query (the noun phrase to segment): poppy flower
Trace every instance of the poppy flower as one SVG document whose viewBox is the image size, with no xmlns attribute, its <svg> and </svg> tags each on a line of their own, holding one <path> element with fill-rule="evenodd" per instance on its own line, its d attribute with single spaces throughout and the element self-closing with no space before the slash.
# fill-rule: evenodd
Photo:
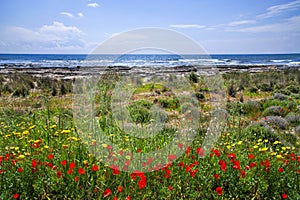
<svg viewBox="0 0 300 200">
<path fill-rule="evenodd" d="M 172 186 L 168 186 L 168 188 L 171 192 L 173 190 Z"/>
<path fill-rule="evenodd" d="M 117 196 L 114 196 L 113 200 L 118 200 Z"/>
<path fill-rule="evenodd" d="M 118 186 L 117 190 L 118 188 L 118 192 L 122 192 L 123 191 L 123 187 L 122 186 Z"/>
<path fill-rule="evenodd" d="M 248 158 L 252 160 L 252 158 L 253 160 L 255 156 L 253 154 L 249 154 L 248 157 Z"/>
<path fill-rule="evenodd" d="M 282 173 L 283 172 L 283 168 L 280 167 L 278 170 L 278 172 Z"/>
<path fill-rule="evenodd" d="M 170 154 L 169 156 L 168 154 L 168 159 L 169 161 L 173 161 L 176 160 L 176 155 L 172 154 Z"/>
<path fill-rule="evenodd" d="M 112 193 L 112 192 L 110 189 L 106 189 L 104 192 L 104 197 L 107 197 L 111 195 Z"/>
<path fill-rule="evenodd" d="M 18 194 L 14 194 L 13 197 L 14 199 L 18 199 L 20 195 Z"/>
<path fill-rule="evenodd" d="M 23 170 L 20 166 L 17 170 L 20 174 Z"/>
<path fill-rule="evenodd" d="M 233 169 L 240 169 L 240 162 L 237 160 L 234 161 Z"/>
<path fill-rule="evenodd" d="M 187 146 L 185 153 L 187 157 L 188 156 L 189 156 L 191 150 L 190 146 Z"/>
<path fill-rule="evenodd" d="M 131 200 L 131 197 L 129 196 L 124 199 L 126 200 Z"/>
<path fill-rule="evenodd" d="M 70 169 L 74 169 L 75 167 L 75 162 L 71 162 L 69 166 Z"/>
<path fill-rule="evenodd" d="M 287 194 L 283 194 L 280 196 L 284 199 L 287 199 L 288 197 L 288 195 Z"/>
<path fill-rule="evenodd" d="M 230 160 L 234 160 L 236 157 L 237 156 L 233 153 L 228 154 L 227 156 Z"/>
<path fill-rule="evenodd" d="M 63 160 L 61 163 L 62 166 L 66 166 L 67 162 L 66 160 Z"/>
<path fill-rule="evenodd" d="M 196 153 L 200 156 L 204 156 L 204 150 L 200 147 L 198 147 L 196 151 Z"/>
<path fill-rule="evenodd" d="M 67 174 L 71 175 L 73 172 L 72 168 L 71 170 L 70 168 L 67 172 Z"/>
<path fill-rule="evenodd" d="M 79 168 L 78 171 L 79 174 L 83 175 L 85 172 L 86 171 L 82 168 Z"/>
<path fill-rule="evenodd" d="M 179 142 L 178 147 L 180 150 L 183 146 L 183 144 L 181 143 L 180 144 Z"/>
<path fill-rule="evenodd" d="M 241 170 L 240 173 L 242 178 L 245 178 L 246 174 L 247 173 L 243 170 Z"/>
<path fill-rule="evenodd" d="M 218 187 L 217 186 L 216 191 L 218 195 L 222 195 L 223 191 L 224 190 L 220 187 Z"/>
<path fill-rule="evenodd" d="M 57 171 L 57 178 L 61 178 L 62 174 L 62 172 L 61 171 Z"/>
<path fill-rule="evenodd" d="M 146 187 L 146 179 L 142 179 L 138 181 L 138 185 L 140 189 L 142 189 Z"/>
<path fill-rule="evenodd" d="M 36 167 L 37 163 L 35 159 L 33 159 L 32 162 L 32 168 Z"/>
<path fill-rule="evenodd" d="M 215 174 L 214 177 L 215 179 L 219 179 L 220 175 L 219 177 L 219 174 Z"/>
<path fill-rule="evenodd" d="M 77 182 L 78 182 L 78 178 L 79 180 L 78 176 L 75 176 L 74 181 Z"/>
<path fill-rule="evenodd" d="M 99 169 L 97 165 L 93 165 L 92 167 L 92 171 L 98 171 L 98 169 Z"/>
<path fill-rule="evenodd" d="M 54 155 L 53 154 L 49 154 L 48 157 L 48 159 L 53 159 L 54 157 Z"/>
</svg>

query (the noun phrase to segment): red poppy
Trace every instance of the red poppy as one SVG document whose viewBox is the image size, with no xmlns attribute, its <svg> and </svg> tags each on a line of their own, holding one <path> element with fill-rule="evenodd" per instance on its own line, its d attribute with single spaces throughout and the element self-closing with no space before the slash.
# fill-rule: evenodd
<svg viewBox="0 0 300 200">
<path fill-rule="evenodd" d="M 57 171 L 57 177 L 60 178 L 61 178 L 62 174 L 62 172 L 61 171 Z"/>
<path fill-rule="evenodd" d="M 20 166 L 17 170 L 20 174 L 23 170 Z"/>
<path fill-rule="evenodd" d="M 92 167 L 92 171 L 98 171 L 98 169 L 99 169 L 97 165 L 93 165 Z"/>
<path fill-rule="evenodd" d="M 141 149 L 137 149 L 137 153 L 140 153 L 141 151 Z"/>
<path fill-rule="evenodd" d="M 234 160 L 236 157 L 237 156 L 233 153 L 229 153 L 231 154 L 227 154 L 229 155 L 227 156 L 230 160 Z"/>
<path fill-rule="evenodd" d="M 283 172 L 283 168 L 280 167 L 278 170 L 278 172 L 282 173 Z"/>
<path fill-rule="evenodd" d="M 122 192 L 123 191 L 123 187 L 122 186 L 118 186 L 118 192 Z"/>
<path fill-rule="evenodd" d="M 33 159 L 32 162 L 32 168 L 36 167 L 37 163 L 35 159 Z"/>
<path fill-rule="evenodd" d="M 181 143 L 180 144 L 179 142 L 178 147 L 180 150 L 183 146 L 183 144 Z"/>
<path fill-rule="evenodd" d="M 212 152 L 218 157 L 220 157 L 221 154 L 220 154 L 219 150 L 215 149 L 212 149 Z"/>
<path fill-rule="evenodd" d="M 266 167 L 270 167 L 270 162 L 267 158 L 265 164 Z"/>
<path fill-rule="evenodd" d="M 287 194 L 283 194 L 280 196 L 284 199 L 287 199 L 288 197 L 288 195 Z"/>
<path fill-rule="evenodd" d="M 128 198 L 127 196 L 125 200 L 131 200 L 131 197 L 129 195 Z"/>
<path fill-rule="evenodd" d="M 219 179 L 220 175 L 219 177 L 219 174 L 215 174 L 214 177 L 215 179 Z"/>
<path fill-rule="evenodd" d="M 151 157 L 150 157 L 147 162 L 148 165 L 150 165 L 154 159 Z"/>
<path fill-rule="evenodd" d="M 118 200 L 117 196 L 114 196 L 113 200 Z"/>
<path fill-rule="evenodd" d="M 241 170 L 240 173 L 242 178 L 245 178 L 246 174 L 247 173 L 243 170 Z"/>
<path fill-rule="evenodd" d="M 188 156 L 189 156 L 191 150 L 190 146 L 187 146 L 186 149 L 185 153 L 187 157 Z"/>
<path fill-rule="evenodd" d="M 72 168 L 71 170 L 70 168 L 67 172 L 67 174 L 71 175 L 73 172 Z"/>
<path fill-rule="evenodd" d="M 224 190 L 220 187 L 218 187 L 217 186 L 216 191 L 218 194 L 218 195 L 222 195 L 223 191 Z"/>
<path fill-rule="evenodd" d="M 168 159 L 170 162 L 176 160 L 176 155 L 172 154 L 170 154 L 169 156 L 168 154 Z"/>
<path fill-rule="evenodd" d="M 75 176 L 74 181 L 77 182 L 78 182 L 78 178 L 79 180 L 78 176 Z"/>
<path fill-rule="evenodd" d="M 248 157 L 248 158 L 252 160 L 252 158 L 253 160 L 255 156 L 253 154 L 249 154 Z"/>
<path fill-rule="evenodd" d="M 54 155 L 53 154 L 49 154 L 48 157 L 48 159 L 53 159 L 54 157 Z"/>
<path fill-rule="evenodd" d="M 75 162 L 71 162 L 69 166 L 70 169 L 74 169 L 75 167 Z"/>
<path fill-rule="evenodd" d="M 146 179 L 142 179 L 138 181 L 138 185 L 140 189 L 142 189 L 146 187 Z"/>
<path fill-rule="evenodd" d="M 171 192 L 173 190 L 172 186 L 168 186 L 168 188 Z"/>
<path fill-rule="evenodd" d="M 184 165 L 184 162 L 181 162 L 179 163 L 178 164 L 179 167 L 184 167 L 185 163 Z"/>
<path fill-rule="evenodd" d="M 62 166 L 66 166 L 67 162 L 66 160 L 63 160 L 61 163 Z"/>
<path fill-rule="evenodd" d="M 86 171 L 82 168 L 79 168 L 78 171 L 79 174 L 83 175 L 85 172 Z"/>
<path fill-rule="evenodd" d="M 111 195 L 112 193 L 112 192 L 110 189 L 106 189 L 104 192 L 104 197 L 107 197 Z"/>
<path fill-rule="evenodd" d="M 14 194 L 13 197 L 14 199 L 18 199 L 20 195 L 18 194 Z"/>
<path fill-rule="evenodd" d="M 240 162 L 237 160 L 234 161 L 233 169 L 240 169 Z"/>
<path fill-rule="evenodd" d="M 196 151 L 196 153 L 200 156 L 204 156 L 204 150 L 200 147 L 198 147 Z"/>
</svg>

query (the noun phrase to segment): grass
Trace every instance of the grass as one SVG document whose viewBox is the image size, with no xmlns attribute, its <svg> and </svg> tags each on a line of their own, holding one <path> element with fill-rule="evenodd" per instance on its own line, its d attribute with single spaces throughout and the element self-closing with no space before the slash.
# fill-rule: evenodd
<svg viewBox="0 0 300 200">
<path fill-rule="evenodd" d="M 227 96 L 227 102 L 221 116 L 225 116 L 219 137 L 213 147 L 208 149 L 203 144 L 209 133 L 212 106 L 208 100 L 210 95 L 209 89 L 204 91 L 206 98 L 196 102 L 174 101 L 174 95 L 165 95 L 163 86 L 159 84 L 143 84 L 136 90 L 128 108 L 131 116 L 141 132 L 156 118 L 150 114 L 154 104 L 163 110 L 164 126 L 151 137 L 143 138 L 132 135 L 120 128 L 112 113 L 110 104 L 113 85 L 104 81 L 98 96 L 98 111 L 95 116 L 99 125 L 100 135 L 81 132 L 74 122 L 75 113 L 72 107 L 72 93 L 52 97 L 51 89 L 53 85 L 35 87 L 43 88 L 39 92 L 31 90 L 25 97 L 13 97 L 9 91 L 2 92 L 0 118 L 0 199 L 279 199 L 286 198 L 295 200 L 300 198 L 299 177 L 300 173 L 299 136 L 295 131 L 300 122 L 287 123 L 284 130 L 275 124 L 281 120 L 267 122 L 275 116 L 266 116 L 272 106 L 280 106 L 284 111 L 284 115 L 299 115 L 299 100 L 297 92 L 299 72 L 287 71 L 251 74 L 247 73 L 231 73 L 224 75 L 225 89 L 229 85 L 237 94 L 248 91 L 254 86 L 261 88 L 261 80 L 271 85 L 272 91 L 258 90 L 254 96 L 241 102 L 239 96 L 233 97 Z M 174 124 L 180 123 L 185 113 L 191 112 L 188 105 L 197 108 L 200 114 L 199 125 L 191 142 L 186 142 L 182 136 L 180 140 L 175 140 L 171 148 L 166 150 L 163 148 L 173 143 L 172 139 L 177 137 L 179 127 Z M 279 89 L 291 89 L 287 99 L 279 100 L 272 97 Z M 193 75 L 190 79 L 196 94 L 204 85 L 202 81 Z M 159 90 L 154 100 L 141 94 Z M 143 155 L 155 151 L 158 155 L 142 160 Z M 129 171 L 130 167 L 139 165 L 139 171 Z M 165 160 L 159 160 L 159 154 L 165 155 Z M 290 87 L 291 79 L 296 87 Z M 187 123 L 192 123 L 193 119 L 188 118 Z M 82 115 L 82 123 L 87 122 Z M 275 112 L 281 115 L 280 109 Z"/>
</svg>

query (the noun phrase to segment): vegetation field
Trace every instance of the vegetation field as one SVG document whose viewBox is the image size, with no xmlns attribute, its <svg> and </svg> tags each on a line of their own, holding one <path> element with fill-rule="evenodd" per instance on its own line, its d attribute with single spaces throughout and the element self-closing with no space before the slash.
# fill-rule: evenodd
<svg viewBox="0 0 300 200">
<path fill-rule="evenodd" d="M 110 143 L 91 138 L 89 143 L 84 140 L 74 121 L 72 105 L 72 80 L 58 80 L 21 74 L 5 74 L 0 77 L 0 199 L 124 199 L 148 199 L 295 199 L 300 199 L 300 156 L 299 152 L 300 132 L 300 72 L 297 68 L 285 70 L 255 73 L 243 72 L 234 72 L 223 74 L 225 98 L 225 105 L 222 111 L 225 120 L 221 134 L 213 147 L 206 152 L 202 145 L 207 135 L 213 109 L 210 99 L 213 91 L 207 85 L 204 78 L 193 73 L 185 75 L 193 89 L 196 101 L 190 103 L 201 113 L 197 130 L 192 142 L 187 146 L 178 141 L 175 149 L 183 153 L 169 152 L 167 160 L 163 165 L 155 164 L 155 157 L 141 163 L 141 169 L 131 172 L 125 171 L 137 159 L 133 156 L 153 151 L 159 151 L 175 137 L 176 129 L 172 125 L 189 106 L 178 99 L 171 89 L 156 82 L 146 85 L 141 77 L 138 81 L 140 86 L 133 94 L 128 107 L 129 113 L 134 123 L 142 128 L 152 123 L 151 107 L 156 106 L 164 110 L 158 116 L 167 123 L 154 137 L 148 138 L 133 137 L 118 127 L 110 107 L 112 91 L 115 87 L 113 78 L 102 83 L 97 97 L 98 103 L 94 115 L 101 130 L 109 139 Z M 112 161 L 109 166 L 90 151 L 94 147 L 106 152 L 105 156 Z M 113 161 L 121 156 L 124 160 L 123 165 L 115 165 Z M 118 150 L 109 144 L 118 144 Z"/>
</svg>

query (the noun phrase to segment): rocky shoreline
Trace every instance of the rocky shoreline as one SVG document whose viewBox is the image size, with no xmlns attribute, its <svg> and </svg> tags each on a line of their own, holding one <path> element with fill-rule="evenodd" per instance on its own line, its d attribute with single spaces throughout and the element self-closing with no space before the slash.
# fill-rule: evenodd
<svg viewBox="0 0 300 200">
<path fill-rule="evenodd" d="M 227 66 L 223 65 L 215 66 L 187 66 L 165 67 L 140 67 L 132 66 L 134 67 L 120 66 L 96 67 L 81 67 L 79 66 L 75 68 L 59 67 L 55 68 L 51 67 L 47 68 L 15 67 L 8 67 L 0 68 L 0 74 L 6 75 L 11 74 L 27 74 L 39 77 L 48 77 L 56 79 L 72 79 L 78 77 L 82 77 L 94 75 L 100 75 L 109 72 L 114 72 L 122 74 L 128 74 L 135 75 L 143 77 L 154 76 L 161 76 L 171 74 L 177 75 L 194 72 L 198 75 L 213 75 L 218 73 L 241 72 L 248 72 L 252 73 L 274 71 L 281 71 L 292 68 L 300 70 L 300 66 L 292 66 L 276 65 L 272 66 L 260 65 L 247 66 L 243 65 L 238 65 L 234 66 L 230 65 Z"/>
</svg>

